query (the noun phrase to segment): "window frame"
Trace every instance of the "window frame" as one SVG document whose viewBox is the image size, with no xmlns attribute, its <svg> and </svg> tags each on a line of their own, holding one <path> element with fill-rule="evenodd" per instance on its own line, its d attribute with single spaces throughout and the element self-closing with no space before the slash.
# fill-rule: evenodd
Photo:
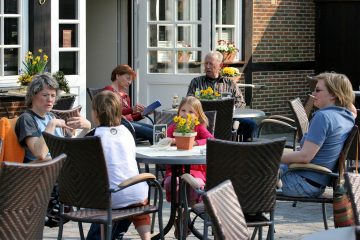
<svg viewBox="0 0 360 240">
<path fill-rule="evenodd" d="M 4 0 L 0 0 L 0 29 L 1 33 L 0 46 L 0 67 L 1 65 L 0 74 L 1 86 L 11 86 L 18 85 L 17 81 L 18 79 L 19 73 L 23 67 L 22 66 L 22 62 L 29 46 L 28 44 L 29 38 L 28 40 L 29 32 L 28 24 L 29 10 L 29 2 L 25 0 L 17 0 L 18 8 L 18 13 L 14 14 L 4 14 Z M 18 20 L 18 44 L 11 44 L 5 45 L 4 42 L 4 20 L 6 17 L 17 18 Z M 4 64 L 5 62 L 4 49 L 14 48 L 18 49 L 17 74 L 5 76 L 5 69 Z"/>
<path fill-rule="evenodd" d="M 234 3 L 234 9 L 233 7 L 234 13 L 234 24 L 217 24 L 216 21 L 217 18 L 216 5 L 217 2 L 220 2 L 219 6 L 221 7 L 222 6 L 222 2 L 227 0 L 213 0 L 212 3 L 212 28 L 212 49 L 214 49 L 215 50 L 217 46 L 217 42 L 223 39 L 217 39 L 216 32 L 217 28 L 234 28 L 234 33 L 232 41 L 234 42 L 234 44 L 238 49 L 239 50 L 236 55 L 235 61 L 242 61 L 243 59 L 243 51 L 242 53 L 243 45 L 243 19 L 243 0 L 232 0 Z"/>
</svg>

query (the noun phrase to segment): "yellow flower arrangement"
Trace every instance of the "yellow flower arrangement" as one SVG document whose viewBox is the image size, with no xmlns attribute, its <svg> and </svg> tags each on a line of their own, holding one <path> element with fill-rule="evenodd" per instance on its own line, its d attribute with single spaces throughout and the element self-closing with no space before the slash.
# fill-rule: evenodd
<svg viewBox="0 0 360 240">
<path fill-rule="evenodd" d="M 216 99 L 220 97 L 220 93 L 216 91 L 215 91 L 210 87 L 208 87 L 208 88 L 204 90 L 200 90 L 200 94 L 199 98 L 201 99 L 205 99 L 210 100 Z"/>
<path fill-rule="evenodd" d="M 197 117 L 193 117 L 192 115 L 188 114 L 186 119 L 180 116 L 175 116 L 173 119 L 174 122 L 176 126 L 175 131 L 176 132 L 184 134 L 186 133 L 190 133 L 194 132 L 195 125 L 196 126 L 200 124 L 200 123 Z"/>
<path fill-rule="evenodd" d="M 18 81 L 22 86 L 26 86 L 31 82 L 34 75 L 39 74 L 44 72 L 47 64 L 48 62 L 48 56 L 44 53 L 42 49 L 38 49 L 38 51 L 39 55 L 33 55 L 32 51 L 27 52 L 25 57 L 25 61 L 23 61 L 23 64 L 25 68 L 21 73 L 18 79 Z"/>
<path fill-rule="evenodd" d="M 240 72 L 238 68 L 232 67 L 224 67 L 221 71 L 221 75 L 227 77 L 231 77 L 240 76 Z"/>
</svg>

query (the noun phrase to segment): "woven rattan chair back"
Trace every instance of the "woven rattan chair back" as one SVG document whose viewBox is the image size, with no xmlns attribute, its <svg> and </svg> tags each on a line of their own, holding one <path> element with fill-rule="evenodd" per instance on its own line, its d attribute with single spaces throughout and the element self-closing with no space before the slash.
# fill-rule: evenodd
<svg viewBox="0 0 360 240">
<path fill-rule="evenodd" d="M 311 115 L 314 109 L 314 96 L 309 94 L 309 96 L 308 94 L 303 105 L 308 118 L 309 119 L 311 119 Z"/>
<path fill-rule="evenodd" d="M 75 207 L 101 209 L 106 210 L 111 206 L 111 202 L 109 188 L 109 184 L 106 164 L 100 138 L 98 137 L 74 138 L 64 138 L 55 136 L 44 132 L 43 135 L 51 154 L 56 156 L 60 153 L 67 153 L 67 159 L 63 167 L 58 180 L 59 192 L 59 200 L 64 204 Z"/>
<path fill-rule="evenodd" d="M 204 112 L 206 116 L 208 119 L 208 123 L 207 130 L 214 136 L 216 123 L 217 111 L 206 111 Z"/>
<path fill-rule="evenodd" d="M 232 136 L 232 120 L 234 104 L 234 99 L 232 98 L 228 98 L 230 99 L 208 100 L 201 100 L 202 106 L 204 111 L 215 111 L 217 112 L 216 116 L 215 127 L 214 137 L 218 139 L 227 140 L 231 140 Z"/>
<path fill-rule="evenodd" d="M 300 141 L 305 133 L 308 131 L 309 122 L 307 113 L 306 112 L 304 106 L 301 101 L 300 98 L 295 98 L 297 99 L 290 100 L 289 103 L 290 108 L 294 116 L 294 119 L 296 123 L 298 131 L 297 130 L 297 135 L 298 141 Z"/>
<path fill-rule="evenodd" d="M 358 226 L 360 225 L 360 175 L 356 173 L 345 173 L 345 185 L 347 189 L 350 199 L 352 206 L 354 216 L 355 220 L 355 224 Z"/>
<path fill-rule="evenodd" d="M 208 139 L 207 144 L 207 176 L 206 189 L 209 190 L 227 179 L 231 180 L 243 210 L 246 213 L 270 212 L 274 209 L 276 198 L 276 185 L 279 166 L 285 143 L 285 137 L 272 140 L 264 140 L 257 142 L 234 142 L 215 139 Z"/>
<path fill-rule="evenodd" d="M 51 192 L 67 155 L 63 154 L 51 160 L 49 160 L 34 164 L 34 163 L 25 164 L 21 163 L 6 162 L 2 162 L 0 166 L 0 239 L 43 239 L 44 221 Z"/>
<path fill-rule="evenodd" d="M 102 89 L 104 88 L 87 88 L 87 92 L 89 96 L 91 101 L 92 101 L 93 97 L 98 93 L 104 90 Z"/>
<path fill-rule="evenodd" d="M 68 110 L 72 108 L 75 101 L 76 96 L 70 96 L 68 97 L 62 97 L 56 101 L 56 103 L 53 107 L 53 109 L 60 110 Z"/>
<path fill-rule="evenodd" d="M 240 204 L 235 192 L 232 184 L 230 180 L 226 180 L 226 181 L 213 188 L 205 193 L 204 202 L 207 212 L 210 217 L 215 234 L 215 239 L 222 240 L 228 240 L 233 239 L 244 240 L 249 239 L 249 233 L 243 212 L 242 211 Z"/>
</svg>

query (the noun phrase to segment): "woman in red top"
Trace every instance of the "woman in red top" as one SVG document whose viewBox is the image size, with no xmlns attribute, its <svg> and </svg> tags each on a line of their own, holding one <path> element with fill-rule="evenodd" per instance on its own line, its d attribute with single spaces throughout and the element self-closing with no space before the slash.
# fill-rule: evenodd
<svg viewBox="0 0 360 240">
<path fill-rule="evenodd" d="M 126 117 L 127 120 L 131 121 L 132 124 L 135 130 L 136 136 L 150 141 L 151 145 L 153 142 L 153 126 L 142 122 L 136 122 L 144 118 L 142 114 L 144 110 L 144 106 L 142 104 L 138 103 L 133 106 L 131 104 L 130 98 L 127 92 L 128 89 L 136 77 L 136 74 L 129 65 L 120 64 L 112 71 L 111 78 L 112 84 L 105 87 L 104 90 L 109 90 L 114 92 L 118 94 L 122 101 L 122 115 Z"/>
<path fill-rule="evenodd" d="M 196 126 L 194 130 L 197 132 L 197 136 L 195 138 L 194 146 L 199 145 L 205 145 L 208 138 L 215 138 L 207 129 L 208 121 L 206 116 L 202 108 L 201 102 L 197 98 L 190 96 L 188 96 L 181 101 L 178 112 L 178 116 L 186 118 L 188 114 L 199 119 L 200 124 Z M 206 181 L 206 165 L 191 165 L 190 169 L 190 173 L 198 182 L 202 186 L 204 186 Z M 164 186 L 166 191 L 166 198 L 169 202 L 172 199 L 170 194 L 171 190 L 171 167 L 167 165 L 166 168 L 166 173 L 164 182 Z M 172 144 L 175 144 L 175 138 L 173 138 L 173 134 L 175 130 L 175 124 L 170 124 L 169 128 L 168 126 L 167 136 L 172 139 Z M 199 200 L 199 196 L 193 190 L 190 194 L 190 200 L 192 204 Z"/>
</svg>

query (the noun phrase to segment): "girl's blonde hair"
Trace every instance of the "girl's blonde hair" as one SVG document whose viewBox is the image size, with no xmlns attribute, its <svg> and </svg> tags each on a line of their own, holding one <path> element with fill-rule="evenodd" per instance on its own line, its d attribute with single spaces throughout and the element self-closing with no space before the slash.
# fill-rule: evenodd
<svg viewBox="0 0 360 240">
<path fill-rule="evenodd" d="M 315 77 L 316 80 L 323 80 L 327 89 L 328 90 L 330 94 L 334 95 L 336 97 L 335 102 L 335 106 L 345 107 L 349 109 L 352 105 L 354 103 L 355 97 L 350 80 L 348 79 L 346 75 L 333 72 L 326 72 L 320 74 L 316 76 Z"/>
<path fill-rule="evenodd" d="M 201 102 L 196 98 L 192 96 L 188 96 L 184 98 L 183 98 L 179 106 L 177 114 L 179 115 L 180 113 L 181 108 L 186 104 L 188 104 L 193 107 L 197 114 L 199 119 L 198 119 L 200 123 L 206 125 L 204 126 L 208 126 L 208 120 L 203 110 Z"/>
<path fill-rule="evenodd" d="M 98 119 L 99 122 L 101 126 L 108 126 L 108 127 L 120 125 L 121 121 L 122 113 L 122 106 L 121 101 L 119 96 L 111 91 L 105 90 L 95 95 L 92 101 L 92 110 L 96 112 Z"/>
</svg>

